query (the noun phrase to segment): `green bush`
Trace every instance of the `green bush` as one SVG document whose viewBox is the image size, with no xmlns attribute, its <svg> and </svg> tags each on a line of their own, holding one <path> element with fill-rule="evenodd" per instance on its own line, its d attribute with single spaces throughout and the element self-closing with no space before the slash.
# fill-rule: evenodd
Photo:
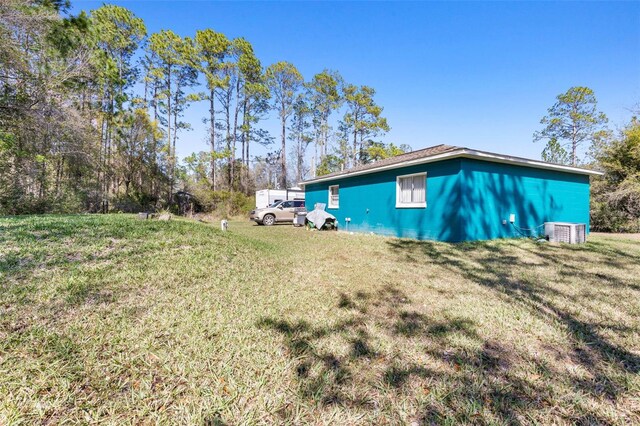
<svg viewBox="0 0 640 426">
<path fill-rule="evenodd" d="M 631 218 L 626 214 L 620 210 L 614 209 L 607 201 L 602 201 L 592 200 L 591 204 L 590 225 L 591 231 L 602 232 L 629 233 L 640 233 L 640 218 Z"/>
<path fill-rule="evenodd" d="M 86 197 L 84 193 L 67 191 L 60 196 L 52 200 L 48 207 L 48 212 L 59 214 L 71 214 L 85 211 L 85 204 Z"/>
<path fill-rule="evenodd" d="M 595 152 L 595 156 L 601 168 L 605 172 L 604 176 L 593 179 L 591 188 L 592 192 L 591 217 L 593 230 L 611 232 L 640 232 L 640 122 L 634 117 L 629 124 L 620 132 L 619 136 L 598 147 Z"/>
<path fill-rule="evenodd" d="M 146 194 L 138 194 L 134 193 L 127 196 L 123 194 L 113 198 L 110 203 L 110 210 L 115 212 L 130 213 L 135 213 L 143 211 L 147 211 L 152 212 L 156 210 L 156 204 L 154 199 L 150 196 Z"/>
<path fill-rule="evenodd" d="M 78 193 L 65 192 L 57 197 L 52 196 L 40 198 L 30 194 L 25 194 L 18 190 L 10 190 L 0 196 L 0 215 L 44 214 L 49 213 L 59 214 L 76 213 L 85 211 L 83 196 Z"/>
<path fill-rule="evenodd" d="M 213 205 L 213 209 L 208 212 L 214 212 L 224 217 L 228 217 L 248 214 L 250 210 L 255 207 L 255 198 L 239 192 L 221 191 L 212 191 L 211 197 L 214 201 Z"/>
<path fill-rule="evenodd" d="M 223 217 L 228 217 L 246 215 L 255 207 L 255 197 L 246 195 L 240 192 L 235 192 L 224 190 L 213 191 L 205 188 L 195 188 L 190 193 L 194 196 L 199 212 L 210 213 Z"/>
</svg>

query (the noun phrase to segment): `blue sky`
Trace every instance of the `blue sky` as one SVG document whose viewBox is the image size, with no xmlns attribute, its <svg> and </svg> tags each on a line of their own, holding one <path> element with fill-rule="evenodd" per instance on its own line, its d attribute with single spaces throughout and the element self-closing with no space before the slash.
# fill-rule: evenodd
<svg viewBox="0 0 640 426">
<path fill-rule="evenodd" d="M 374 87 L 392 129 L 384 138 L 385 142 L 406 143 L 416 149 L 443 143 L 539 159 L 543 146 L 532 142 L 532 133 L 540 128 L 539 121 L 558 94 L 575 85 L 585 85 L 595 90 L 600 109 L 608 115 L 613 129 L 631 116 L 629 109 L 640 102 L 640 2 L 483 3 L 477 2 L 436 3 L 432 2 L 220 2 L 198 1 L 111 1 L 130 9 L 144 19 L 150 33 L 168 28 L 184 36 L 192 36 L 197 29 L 211 28 L 232 38 L 242 36 L 250 41 L 264 66 L 280 60 L 294 63 L 307 80 L 325 68 L 338 70 L 347 82 Z M 195 129 L 181 135 L 177 153 L 182 156 L 206 148 L 204 118 L 207 108 L 203 103 L 190 108 L 186 116 Z M 104 2 L 75 0 L 74 11 L 95 9 Z M 278 137 L 275 116 L 263 125 Z M 264 149 L 254 149 L 254 153 L 263 153 Z"/>
</svg>

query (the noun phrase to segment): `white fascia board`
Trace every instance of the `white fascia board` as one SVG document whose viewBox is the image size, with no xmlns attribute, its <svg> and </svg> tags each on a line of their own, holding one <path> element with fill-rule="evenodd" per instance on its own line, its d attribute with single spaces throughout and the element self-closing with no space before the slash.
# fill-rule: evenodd
<svg viewBox="0 0 640 426">
<path fill-rule="evenodd" d="M 482 151 L 468 149 L 464 149 L 460 156 L 464 157 L 501 163 L 517 165 L 535 168 L 562 171 L 577 174 L 600 176 L 605 174 L 599 171 L 593 170 L 570 166 L 561 165 L 535 160 L 498 154 Z"/>
<path fill-rule="evenodd" d="M 480 151 L 465 148 L 428 157 L 389 165 L 328 177 L 321 177 L 298 183 L 299 187 L 304 187 L 305 185 L 340 179 L 388 170 L 408 167 L 416 165 L 457 158 L 467 158 L 487 161 L 542 169 L 553 170 L 577 174 L 600 176 L 604 174 L 603 172 L 576 167 L 553 164 L 535 160 Z"/>
<path fill-rule="evenodd" d="M 423 164 L 442 160 L 451 158 L 458 157 L 460 151 L 453 151 L 424 158 L 397 163 L 385 166 L 376 167 L 369 169 L 339 175 L 331 177 L 321 177 L 299 183 L 300 187 L 308 184 L 317 183 L 332 180 L 340 179 L 387 170 L 408 167 L 414 165 Z"/>
</svg>

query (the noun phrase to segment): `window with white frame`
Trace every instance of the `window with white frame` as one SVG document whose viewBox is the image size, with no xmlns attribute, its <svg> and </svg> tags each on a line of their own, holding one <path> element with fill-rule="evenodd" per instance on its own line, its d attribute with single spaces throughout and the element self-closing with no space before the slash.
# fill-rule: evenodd
<svg viewBox="0 0 640 426">
<path fill-rule="evenodd" d="M 333 186 L 329 186 L 328 193 L 328 207 L 331 208 L 339 208 L 339 186 L 337 185 L 331 185 Z"/>
<path fill-rule="evenodd" d="M 418 173 L 407 175 L 397 176 L 396 199 L 396 208 L 426 208 L 426 173 Z"/>
</svg>

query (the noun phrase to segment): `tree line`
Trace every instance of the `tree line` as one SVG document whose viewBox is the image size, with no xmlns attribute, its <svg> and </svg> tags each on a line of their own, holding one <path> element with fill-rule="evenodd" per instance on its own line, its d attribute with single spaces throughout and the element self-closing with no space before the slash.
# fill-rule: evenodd
<svg viewBox="0 0 640 426">
<path fill-rule="evenodd" d="M 593 90 L 583 86 L 576 86 L 557 96 L 556 101 L 548 110 L 546 115 L 541 119 L 542 129 L 533 134 L 534 142 L 547 141 L 542 153 L 542 159 L 548 162 L 565 165 L 580 166 L 596 169 L 604 172 L 604 176 L 591 179 L 591 226 L 593 230 L 613 232 L 640 232 L 640 121 L 638 117 L 640 107 L 635 109 L 630 120 L 619 129 L 613 130 L 608 127 L 608 118 L 597 106 L 597 100 Z"/>
<path fill-rule="evenodd" d="M 0 202 L 0 214 L 56 212 L 136 211 L 143 209 L 176 208 L 185 196 L 207 210 L 225 204 L 243 208 L 251 205 L 246 195 L 258 188 L 286 187 L 310 176 L 321 175 L 406 152 L 412 148 L 383 143 L 376 139 L 390 129 L 371 87 L 346 83 L 338 72 L 326 69 L 305 80 L 294 64 L 283 61 L 264 67 L 249 41 L 241 37 L 232 39 L 211 29 L 202 29 L 185 38 L 167 29 L 149 35 L 144 21 L 125 8 L 107 4 L 93 11 L 71 15 L 68 0 L 3 0 L 0 4 Z M 594 229 L 640 231 L 640 126 L 635 116 L 618 131 L 609 129 L 607 116 L 598 109 L 595 94 L 589 87 L 576 86 L 559 95 L 541 121 L 542 128 L 534 134 L 533 141 L 544 141 L 543 161 L 596 168 L 605 171 L 605 176 L 592 181 L 592 222 Z M 208 150 L 194 153 L 179 161 L 176 154 L 181 136 L 192 128 L 184 114 L 193 103 L 207 103 L 206 135 Z M 276 136 L 265 130 L 265 119 L 275 116 L 279 124 Z M 257 147 L 265 146 L 266 155 L 254 155 Z"/>
<path fill-rule="evenodd" d="M 0 66 L 0 188 L 0 213 L 131 210 L 174 206 L 184 192 L 193 192 L 211 208 L 232 193 L 248 194 L 260 187 L 286 187 L 309 176 L 336 171 L 406 151 L 410 147 L 383 144 L 375 139 L 390 129 L 381 106 L 376 103 L 374 88 L 347 83 L 338 72 L 326 69 L 306 81 L 294 65 L 284 60 L 264 67 L 249 41 L 241 37 L 232 39 L 211 29 L 202 29 L 185 38 L 167 29 L 148 35 L 144 21 L 125 8 L 107 4 L 95 10 L 71 15 L 68 0 L 4 0 L 0 5 Z M 191 154 L 180 162 L 176 149 L 184 132 L 192 128 L 184 115 L 195 102 L 207 102 L 209 114 L 205 118 L 209 150 Z M 272 114 L 279 120 L 279 134 L 273 137 L 261 124 Z M 267 155 L 254 155 L 255 146 L 267 146 Z"/>
</svg>

